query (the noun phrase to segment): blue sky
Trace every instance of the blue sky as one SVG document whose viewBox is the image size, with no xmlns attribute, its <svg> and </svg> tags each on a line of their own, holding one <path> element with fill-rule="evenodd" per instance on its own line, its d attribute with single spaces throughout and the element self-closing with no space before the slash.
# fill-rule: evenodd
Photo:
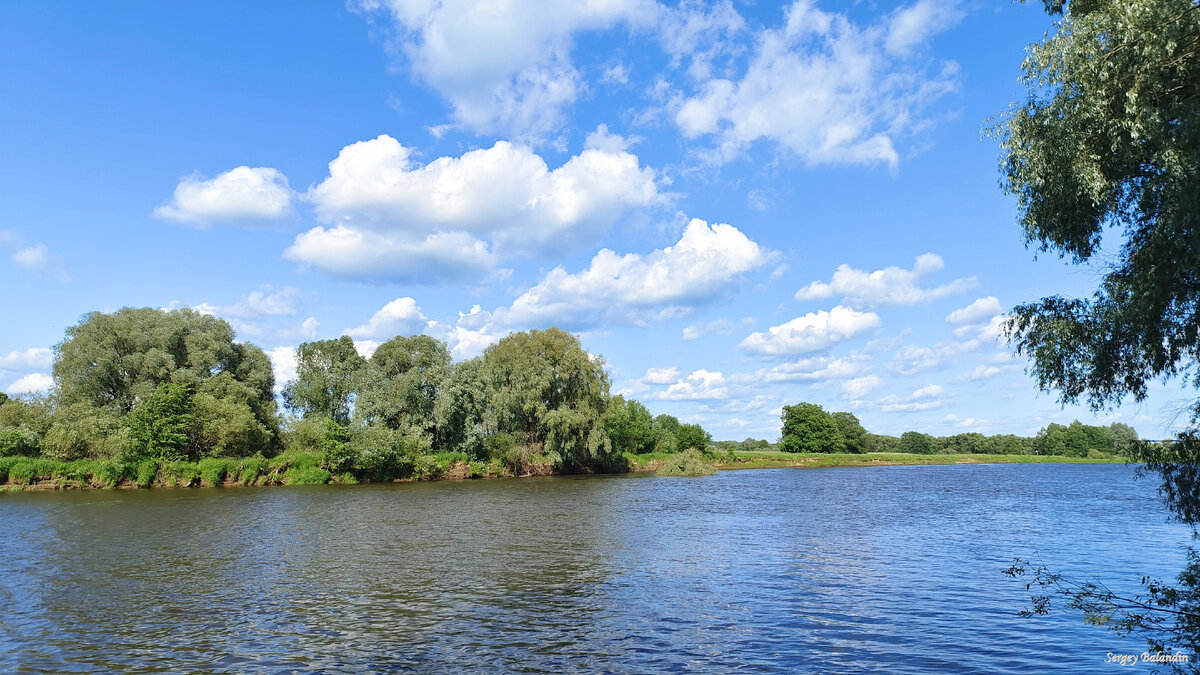
<svg viewBox="0 0 1200 675">
<path fill-rule="evenodd" d="M 558 325 L 576 332 L 609 366 L 614 390 L 711 430 L 716 438 L 778 437 L 780 406 L 805 400 L 858 414 L 870 431 L 1032 433 L 1051 421 L 1126 421 L 1146 436 L 1165 436 L 1188 395 L 1176 382 L 1155 387 L 1148 401 L 1095 415 L 1039 393 L 995 331 L 1005 309 L 1048 294 L 1089 294 L 1098 273 L 1025 248 L 1012 201 L 998 190 L 997 145 L 980 135 L 988 120 L 1024 95 L 1017 77 L 1025 46 L 1050 28 L 1040 6 L 956 0 L 773 3 L 628 0 L 470 3 L 426 0 L 351 0 L 347 3 L 8 3 L 0 8 L 0 196 L 0 278 L 5 329 L 0 334 L 0 388 L 12 393 L 48 387 L 52 347 L 85 312 L 126 306 L 193 307 L 229 319 L 242 338 L 263 346 L 286 378 L 299 342 L 351 334 L 364 352 L 396 334 L 427 333 L 447 341 L 458 359 L 472 356 L 509 331 Z"/>
</svg>

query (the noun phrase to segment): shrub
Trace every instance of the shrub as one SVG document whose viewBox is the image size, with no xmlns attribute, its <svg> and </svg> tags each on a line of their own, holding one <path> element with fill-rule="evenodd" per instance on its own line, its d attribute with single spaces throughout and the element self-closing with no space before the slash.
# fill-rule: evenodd
<svg viewBox="0 0 1200 675">
<path fill-rule="evenodd" d="M 92 483 L 107 488 L 112 488 L 119 484 L 126 476 L 126 466 L 118 461 L 111 459 L 94 462 L 92 470 Z"/>
<path fill-rule="evenodd" d="M 32 483 L 34 478 L 35 472 L 34 464 L 32 460 L 27 458 L 22 458 L 8 466 L 8 481 L 18 485 L 28 485 Z"/>
<path fill-rule="evenodd" d="M 41 442 L 37 433 L 23 427 L 0 427 L 0 457 L 19 456 L 33 457 L 39 455 Z"/>
<path fill-rule="evenodd" d="M 658 474 L 668 476 L 701 476 L 714 474 L 717 470 L 714 464 L 705 460 L 702 454 L 697 450 L 693 448 L 671 456 L 658 471 Z"/>
<path fill-rule="evenodd" d="M 259 456 L 253 456 L 242 459 L 237 476 L 237 481 L 243 485 L 253 485 L 262 473 L 266 465 L 265 459 Z"/>
<path fill-rule="evenodd" d="M 415 458 L 412 471 L 413 476 L 421 480 L 433 480 L 440 476 L 442 470 L 438 463 L 436 458 L 430 455 L 421 455 Z"/>
<path fill-rule="evenodd" d="M 213 486 L 219 486 L 223 484 L 225 478 L 229 471 L 230 462 L 222 458 L 210 458 L 202 459 L 197 465 L 197 469 L 203 482 Z"/>
<path fill-rule="evenodd" d="M 284 484 L 289 485 L 308 485 L 325 484 L 330 480 L 331 476 L 330 472 L 318 466 L 291 466 L 283 475 Z"/>
<path fill-rule="evenodd" d="M 139 487 L 146 488 L 150 487 L 153 483 L 157 475 L 158 469 L 158 463 L 153 460 L 144 460 L 137 465 L 136 472 L 136 482 Z"/>
</svg>

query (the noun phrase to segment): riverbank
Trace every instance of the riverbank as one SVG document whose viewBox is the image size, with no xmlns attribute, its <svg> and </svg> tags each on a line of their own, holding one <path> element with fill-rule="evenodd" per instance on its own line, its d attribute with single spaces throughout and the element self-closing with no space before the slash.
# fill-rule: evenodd
<svg viewBox="0 0 1200 675">
<path fill-rule="evenodd" d="M 275 485 L 356 484 L 360 482 L 403 482 L 441 480 L 460 480 L 549 474 L 518 473 L 501 463 L 471 461 L 459 452 L 420 456 L 408 465 L 395 467 L 395 474 L 390 476 L 360 477 L 348 472 L 337 473 L 327 470 L 322 454 L 289 452 L 274 457 L 210 458 L 196 462 L 146 460 L 139 463 L 124 463 L 114 459 L 65 462 L 44 458 L 0 457 L 0 490 L 130 489 L 158 487 L 264 486 Z M 775 451 L 736 451 L 714 454 L 710 459 L 718 470 L 781 468 L 813 468 L 869 466 L 1038 463 L 1125 463 L 1125 458 L 1080 458 L 1057 456 L 1014 455 L 923 455 L 899 453 L 831 454 L 786 453 Z M 630 472 L 656 472 L 671 455 L 659 453 L 626 456 Z"/>
</svg>

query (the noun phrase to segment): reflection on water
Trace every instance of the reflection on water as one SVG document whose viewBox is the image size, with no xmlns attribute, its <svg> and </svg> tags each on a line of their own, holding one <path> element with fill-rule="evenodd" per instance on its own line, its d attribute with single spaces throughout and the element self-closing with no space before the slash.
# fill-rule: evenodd
<svg viewBox="0 0 1200 675">
<path fill-rule="evenodd" d="M 1134 482 L 1132 469 L 1109 465 L 970 465 L 727 472 L 694 480 L 644 476 L 575 477 L 399 485 L 0 494 L 0 670 L 87 672 L 121 668 L 189 670 L 455 670 L 471 668 L 533 672 L 702 670 L 811 671 L 842 670 L 1020 672 L 1100 670 L 1107 652 L 1141 653 L 1145 644 L 1084 625 L 1073 615 L 1018 619 L 1028 593 L 999 572 L 1016 556 L 1035 556 L 1068 573 L 1100 575 L 1117 588 L 1134 588 L 1142 572 L 1169 577 L 1182 568 L 1186 530 L 1167 523 L 1150 479 Z"/>
</svg>

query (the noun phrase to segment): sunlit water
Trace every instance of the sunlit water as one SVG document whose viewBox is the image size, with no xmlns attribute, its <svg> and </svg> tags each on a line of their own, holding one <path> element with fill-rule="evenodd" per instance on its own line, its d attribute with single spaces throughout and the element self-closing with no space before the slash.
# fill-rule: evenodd
<svg viewBox="0 0 1200 675">
<path fill-rule="evenodd" d="M 1001 572 L 1015 556 L 1035 556 L 1060 570 L 1134 590 L 1143 572 L 1170 578 L 1182 567 L 1188 531 L 1167 521 L 1152 478 L 1135 481 L 1132 469 L 1117 465 L 967 465 L 724 472 L 711 477 L 604 476 L 360 486 L 0 494 L 0 670 L 59 672 L 134 669 L 244 671 L 516 670 L 530 672 L 592 671 L 901 672 L 1111 672 L 1106 653 L 1141 653 L 1145 643 L 1082 624 L 1076 614 L 1018 619 L 1029 593 Z"/>
</svg>

